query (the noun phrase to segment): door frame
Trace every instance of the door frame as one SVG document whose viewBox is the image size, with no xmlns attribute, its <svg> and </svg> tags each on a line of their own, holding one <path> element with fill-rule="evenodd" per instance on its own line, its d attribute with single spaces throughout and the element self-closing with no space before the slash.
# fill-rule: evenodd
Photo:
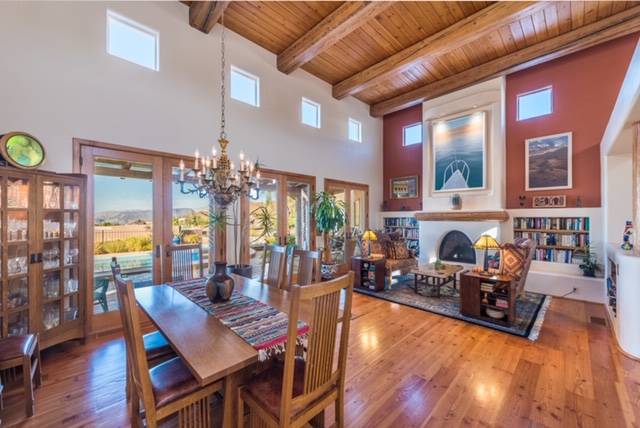
<svg viewBox="0 0 640 428">
<path fill-rule="evenodd" d="M 73 138 L 73 172 L 85 174 L 87 178 L 85 204 L 85 227 L 86 245 L 85 260 L 87 273 L 86 278 L 86 330 L 89 335 L 102 333 L 121 328 L 121 318 L 118 311 L 98 314 L 93 314 L 93 292 L 94 282 L 93 278 L 94 244 L 94 203 L 93 160 L 96 156 L 135 161 L 152 164 L 153 204 L 153 220 L 152 240 L 154 244 L 154 259 L 152 275 L 154 279 L 162 280 L 163 257 L 164 227 L 163 221 L 164 211 L 164 175 L 163 160 L 159 152 Z"/>
<path fill-rule="evenodd" d="M 365 207 L 364 230 L 368 230 L 370 226 L 369 195 L 369 185 L 361 183 L 347 181 L 328 178 L 324 178 L 324 191 L 329 191 L 329 189 L 341 189 L 345 191 L 345 208 L 346 220 L 344 228 L 345 238 L 345 247 L 347 239 L 351 239 L 351 191 L 354 190 L 363 191 L 365 194 Z M 345 272 L 350 269 L 351 261 L 346 259 L 346 254 L 344 262 L 337 265 L 338 272 Z"/>
<path fill-rule="evenodd" d="M 270 178 L 278 180 L 278 202 L 277 206 L 278 218 L 277 232 L 279 245 L 286 245 L 286 232 L 288 228 L 287 217 L 287 182 L 292 181 L 304 183 L 310 185 L 310 190 L 311 198 L 315 195 L 316 189 L 316 176 L 274 169 L 260 168 L 261 178 Z M 312 199 L 310 201 L 310 211 L 309 250 L 316 250 L 316 229 L 312 201 Z M 250 204 L 248 198 L 241 199 L 241 222 L 250 222 Z M 249 247 L 250 241 L 249 231 L 247 227 L 246 234 L 242 238 L 246 244 L 244 247 L 245 251 L 241 254 L 241 263 L 246 264 L 250 263 Z"/>
</svg>

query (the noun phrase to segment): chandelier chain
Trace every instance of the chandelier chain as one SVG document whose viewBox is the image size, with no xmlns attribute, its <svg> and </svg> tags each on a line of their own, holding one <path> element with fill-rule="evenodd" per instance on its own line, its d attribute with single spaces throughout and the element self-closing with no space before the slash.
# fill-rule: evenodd
<svg viewBox="0 0 640 428">
<path fill-rule="evenodd" d="M 224 14 L 223 10 L 221 17 L 221 83 L 221 118 L 220 139 L 227 139 L 225 128 L 226 124 L 225 111 L 225 101 L 226 89 L 225 82 L 226 78 L 225 71 L 226 67 L 225 50 L 225 35 Z"/>
</svg>

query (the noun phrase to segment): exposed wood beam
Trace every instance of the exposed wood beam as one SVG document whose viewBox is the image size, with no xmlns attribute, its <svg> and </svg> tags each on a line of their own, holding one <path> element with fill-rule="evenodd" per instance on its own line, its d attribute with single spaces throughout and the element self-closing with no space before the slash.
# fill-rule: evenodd
<svg viewBox="0 0 640 428">
<path fill-rule="evenodd" d="M 277 56 L 277 67 L 281 72 L 289 74 L 318 55 L 355 30 L 390 6 L 393 2 L 365 1 L 347 1 L 326 17 Z"/>
<path fill-rule="evenodd" d="M 210 33 L 213 28 L 222 15 L 222 14 L 229 4 L 229 1 L 194 1 L 190 4 L 189 11 L 189 22 L 190 26 L 206 34 Z"/>
<path fill-rule="evenodd" d="M 370 110 L 371 116 L 378 117 L 421 103 L 425 101 L 485 80 L 521 70 L 624 36 L 640 30 L 640 5 L 553 38 L 520 50 L 508 55 L 480 65 L 467 70 L 381 102 L 372 105 Z"/>
<path fill-rule="evenodd" d="M 532 14 L 549 6 L 549 2 L 497 2 L 461 20 L 437 33 L 432 35 L 373 65 L 340 82 L 333 86 L 333 96 L 338 99 L 355 94 L 383 81 L 393 75 L 402 72 L 423 61 L 454 50 L 481 38 L 505 25 Z"/>
</svg>

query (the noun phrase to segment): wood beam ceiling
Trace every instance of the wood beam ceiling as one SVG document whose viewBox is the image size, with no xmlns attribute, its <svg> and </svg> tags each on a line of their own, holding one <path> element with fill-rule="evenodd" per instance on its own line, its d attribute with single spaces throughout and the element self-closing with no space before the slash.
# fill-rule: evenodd
<svg viewBox="0 0 640 428">
<path fill-rule="evenodd" d="M 443 30 L 424 39 L 334 85 L 333 90 L 333 96 L 338 99 L 342 99 L 349 95 L 353 95 L 381 82 L 394 75 L 410 68 L 417 63 L 452 51 L 487 35 L 503 26 L 541 10 L 545 7 L 549 6 L 549 2 L 498 2 L 459 21 Z"/>
<path fill-rule="evenodd" d="M 370 112 L 372 116 L 379 117 L 421 103 L 425 101 L 494 77 L 514 72 L 582 50 L 635 32 L 640 31 L 640 5 L 584 26 L 574 30 L 472 68 L 460 73 L 375 104 L 371 106 Z"/>
<path fill-rule="evenodd" d="M 393 2 L 367 1 L 361 1 L 355 2 L 347 1 L 317 24 L 313 28 L 298 39 L 279 55 L 277 59 L 277 68 L 284 73 L 289 74 L 318 55 L 355 30 L 390 6 Z"/>
<path fill-rule="evenodd" d="M 223 14 L 224 10 L 229 6 L 229 1 L 192 1 L 189 7 L 189 22 L 190 26 L 208 35 Z"/>
</svg>

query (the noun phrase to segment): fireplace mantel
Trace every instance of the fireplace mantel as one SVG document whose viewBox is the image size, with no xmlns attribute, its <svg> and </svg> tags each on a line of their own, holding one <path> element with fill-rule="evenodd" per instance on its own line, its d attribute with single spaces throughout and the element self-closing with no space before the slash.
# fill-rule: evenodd
<svg viewBox="0 0 640 428">
<path fill-rule="evenodd" d="M 509 219 L 509 215 L 507 211 L 503 210 L 496 210 L 494 211 L 451 211 L 429 212 L 419 212 L 415 214 L 415 218 L 419 221 L 489 221 L 505 221 Z"/>
</svg>

